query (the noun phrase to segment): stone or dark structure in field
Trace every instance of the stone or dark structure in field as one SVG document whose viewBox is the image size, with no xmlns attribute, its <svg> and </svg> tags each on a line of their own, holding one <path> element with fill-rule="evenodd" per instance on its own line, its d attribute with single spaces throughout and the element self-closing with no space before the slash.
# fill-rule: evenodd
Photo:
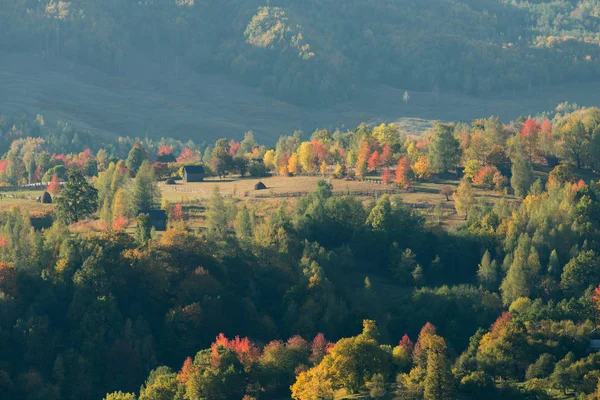
<svg viewBox="0 0 600 400">
<path fill-rule="evenodd" d="M 203 182 L 204 180 L 205 170 L 203 166 L 197 165 L 192 165 L 188 166 L 183 166 L 183 178 L 184 182 Z"/>
<path fill-rule="evenodd" d="M 263 182 L 259 182 L 254 186 L 254 190 L 263 190 L 267 189 L 266 185 Z"/>
<path fill-rule="evenodd" d="M 165 231 L 167 226 L 167 214 L 165 210 L 142 210 L 138 212 L 138 215 L 144 214 L 148 214 L 150 219 L 150 223 L 153 228 L 157 231 Z"/>
<path fill-rule="evenodd" d="M 174 179 L 172 178 L 170 178 L 166 180 L 166 185 L 175 185 L 176 183 Z"/>
<path fill-rule="evenodd" d="M 44 191 L 44 192 L 40 198 L 39 202 L 43 203 L 44 204 L 52 204 L 52 198 L 50 194 L 46 191 Z"/>
</svg>

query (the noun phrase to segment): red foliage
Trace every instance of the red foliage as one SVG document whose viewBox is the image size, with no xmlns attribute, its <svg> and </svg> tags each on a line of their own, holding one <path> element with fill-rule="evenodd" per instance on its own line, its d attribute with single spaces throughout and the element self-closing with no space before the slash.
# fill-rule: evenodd
<svg viewBox="0 0 600 400">
<path fill-rule="evenodd" d="M 194 366 L 191 357 L 187 357 L 182 367 L 182 368 L 178 374 L 177 377 L 178 382 L 179 382 L 184 385 L 188 382 L 191 377 L 197 372 L 198 368 Z"/>
<path fill-rule="evenodd" d="M 525 121 L 521 130 L 520 135 L 524 137 L 528 137 L 536 135 L 541 131 L 541 126 L 538 122 L 533 119 L 530 118 Z"/>
<path fill-rule="evenodd" d="M 379 160 L 380 158 L 379 154 L 377 150 L 375 150 L 371 155 L 368 160 L 368 171 L 370 172 L 374 171 L 378 168 L 379 164 Z"/>
<path fill-rule="evenodd" d="M 313 140 L 311 143 L 313 148 L 313 152 L 314 152 L 317 164 L 319 164 L 326 159 L 328 152 L 327 148 L 326 148 L 320 140 Z"/>
<path fill-rule="evenodd" d="M 164 145 L 163 144 L 157 153 L 157 156 L 168 155 L 172 154 L 173 148 L 170 146 Z"/>
<path fill-rule="evenodd" d="M 55 195 L 59 193 L 61 189 L 60 181 L 59 180 L 57 174 L 54 174 L 51 180 L 51 181 L 47 186 L 47 190 L 50 194 Z"/>
<path fill-rule="evenodd" d="M 385 168 L 381 177 L 381 179 L 384 184 L 388 184 L 393 181 L 393 176 L 389 168 Z"/>
<path fill-rule="evenodd" d="M 420 150 L 426 148 L 429 144 L 430 141 L 428 137 L 427 139 L 421 140 L 416 143 L 416 148 Z"/>
<path fill-rule="evenodd" d="M 413 359 L 417 360 L 422 359 L 425 355 L 426 338 L 436 334 L 436 330 L 435 326 L 428 322 L 423 326 L 418 336 L 418 340 L 413 349 Z"/>
<path fill-rule="evenodd" d="M 7 248 L 8 246 L 8 242 L 6 238 L 2 237 L 0 237 L 0 248 Z"/>
<path fill-rule="evenodd" d="M 171 218 L 178 221 L 183 220 L 183 211 L 181 203 L 178 203 L 174 205 L 171 213 Z"/>
<path fill-rule="evenodd" d="M 583 187 L 587 186 L 586 185 L 585 181 L 582 179 L 581 178 L 578 182 L 573 184 L 572 187 L 573 190 L 576 191 Z"/>
<path fill-rule="evenodd" d="M 286 346 L 286 347 L 290 349 L 301 350 L 307 350 L 309 349 L 309 345 L 307 341 L 300 336 L 296 335 L 288 339 Z"/>
<path fill-rule="evenodd" d="M 497 337 L 500 335 L 501 331 L 505 329 L 505 328 L 511 320 L 512 318 L 511 314 L 508 312 L 504 312 L 498 318 L 491 327 L 490 332 L 491 337 Z"/>
<path fill-rule="evenodd" d="M 314 364 L 318 364 L 329 351 L 333 345 L 333 344 L 327 341 L 322 333 L 318 333 L 315 337 L 312 342 L 311 347 L 311 352 L 310 361 Z"/>
<path fill-rule="evenodd" d="M 410 338 L 405 334 L 399 342 L 399 346 L 405 350 L 408 354 L 411 354 L 413 350 L 414 346 L 414 345 Z"/>
<path fill-rule="evenodd" d="M 115 219 L 112 225 L 112 229 L 119 231 L 125 230 L 129 224 L 129 223 L 128 219 L 124 216 L 119 216 L 119 217 Z"/>
<path fill-rule="evenodd" d="M 550 120 L 546 119 L 541 125 L 540 130 L 543 135 L 550 136 L 552 133 L 552 128 L 553 130 L 552 123 Z"/>
<path fill-rule="evenodd" d="M 406 188 L 410 187 L 411 179 L 412 178 L 411 174 L 412 172 L 410 162 L 405 156 L 399 160 L 398 165 L 396 171 L 396 183 Z"/>
<path fill-rule="evenodd" d="M 366 171 L 368 159 L 369 158 L 370 148 L 369 144 L 366 141 L 362 143 L 360 152 L 357 161 L 357 172 L 361 172 Z"/>
<path fill-rule="evenodd" d="M 2 160 L 4 161 L 0 161 L 0 173 L 1 173 L 5 172 L 8 164 L 8 160 Z"/>
<path fill-rule="evenodd" d="M 390 164 L 393 154 L 390 143 L 386 143 L 381 152 L 379 160 L 379 165 L 383 166 L 387 166 Z"/>
<path fill-rule="evenodd" d="M 176 159 L 178 163 L 183 163 L 193 161 L 195 156 L 194 152 L 190 149 L 188 148 L 184 148 L 181 153 L 179 157 Z"/>
<path fill-rule="evenodd" d="M 224 334 L 220 333 L 211 347 L 213 355 L 217 355 L 217 347 L 220 346 L 233 350 L 237 355 L 239 360 L 245 365 L 256 362 L 260 356 L 260 351 L 247 337 L 243 338 L 236 336 L 234 340 L 229 340 Z"/>
<path fill-rule="evenodd" d="M 43 172 L 41 166 L 38 165 L 35 170 L 34 175 L 33 177 L 35 182 L 41 182 L 43 176 Z"/>
<path fill-rule="evenodd" d="M 495 184 L 494 181 L 494 176 L 496 173 L 500 173 L 497 167 L 488 165 L 479 169 L 475 174 L 473 178 L 473 183 L 476 185 L 483 186 L 489 189 L 493 189 Z"/>
<path fill-rule="evenodd" d="M 233 158 L 238 152 L 240 147 L 240 143 L 232 139 L 229 143 L 229 153 Z"/>
</svg>

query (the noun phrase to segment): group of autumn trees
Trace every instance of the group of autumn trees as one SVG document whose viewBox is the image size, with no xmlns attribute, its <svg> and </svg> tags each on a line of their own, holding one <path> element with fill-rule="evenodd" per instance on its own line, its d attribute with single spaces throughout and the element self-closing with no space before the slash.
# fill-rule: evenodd
<svg viewBox="0 0 600 400">
<path fill-rule="evenodd" d="M 14 52 L 35 52 L 48 56 L 61 56 L 112 74 L 135 74 L 140 65 L 157 64 L 175 76 L 182 66 L 188 66 L 202 72 L 225 72 L 250 86 L 259 86 L 264 92 L 292 102 L 310 105 L 337 102 L 357 95 L 362 87 L 382 83 L 406 89 L 424 91 L 439 90 L 489 94 L 504 90 L 528 90 L 556 83 L 588 82 L 598 78 L 598 40 L 595 29 L 599 21 L 597 4 L 589 0 L 541 2 L 510 2 L 494 0 L 448 2 L 439 0 L 383 1 L 351 0 L 341 7 L 312 0 L 301 3 L 285 0 L 272 4 L 259 0 L 240 2 L 229 0 L 218 3 L 183 0 L 132 3 L 124 0 L 112 0 L 99 3 L 89 0 L 64 1 L 50 0 L 35 2 L 20 0 L 7 3 L 0 11 L 0 50 Z"/>
<path fill-rule="evenodd" d="M 178 223 L 159 238 L 143 235 L 130 236 L 117 229 L 97 234 L 71 233 L 60 219 L 48 230 L 36 231 L 28 215 L 15 209 L 0 215 L 0 307 L 0 347 L 9 350 L 0 355 L 1 399 L 29 399 L 41 393 L 47 398 L 100 398 L 108 393 L 130 399 L 150 373 L 138 397 L 151 398 L 159 393 L 190 398 L 225 399 L 240 395 L 267 398 L 291 392 L 298 399 L 324 398 L 337 391 L 416 398 L 437 399 L 457 393 L 468 398 L 490 398 L 540 396 L 546 388 L 580 394 L 595 393 L 599 358 L 584 352 L 594 330 L 593 288 L 599 283 L 597 259 L 600 220 L 597 184 L 554 180 L 532 191 L 521 204 L 476 202 L 462 231 L 452 234 L 426 227 L 422 216 L 402 204 L 400 198 L 386 196 L 367 204 L 351 196 L 333 197 L 331 185 L 321 180 L 311 195 L 266 213 L 257 205 L 242 206 L 216 193 L 207 202 L 206 232 L 197 234 Z M 318 363 L 311 357 L 314 348 L 306 342 L 321 334 L 336 342 Z M 181 366 L 182 360 L 209 346 L 220 332 L 229 337 L 251 337 L 251 341 L 218 339 L 216 345 Z M 365 317 L 378 320 L 378 336 L 370 322 L 361 336 L 340 340 L 358 328 Z M 406 333 L 416 342 L 412 350 L 408 340 L 396 341 Z M 510 384 L 495 385 L 497 381 L 526 383 L 524 387 Z M 303 336 L 284 342 L 269 342 L 298 335 Z"/>
<path fill-rule="evenodd" d="M 296 132 L 291 136 L 281 136 L 273 149 L 257 143 L 252 132 L 247 132 L 242 141 L 219 139 L 214 145 L 183 143 L 170 139 L 157 141 L 122 138 L 114 145 L 95 144 L 95 153 L 80 143 L 76 151 L 67 154 L 54 152 L 56 136 L 55 130 L 46 128 L 40 116 L 26 132 L 31 133 L 39 131 L 40 137 L 23 136 L 17 132 L 7 151 L 0 159 L 0 185 L 17 185 L 39 182 L 50 182 L 56 174 L 56 181 L 64 181 L 69 170 L 76 170 L 85 176 L 93 178 L 108 168 L 109 164 L 124 160 L 119 169 L 127 168 L 133 177 L 144 159 L 151 162 L 157 179 L 175 178 L 181 175 L 181 165 L 203 164 L 207 173 L 222 176 L 229 174 L 249 175 L 259 177 L 272 173 L 288 176 L 304 174 L 364 179 L 370 177 L 409 188 L 416 182 L 427 180 L 434 174 L 462 171 L 469 182 L 479 187 L 501 191 L 510 190 L 519 196 L 524 196 L 534 182 L 533 165 L 546 165 L 554 168 L 560 164 L 597 171 L 600 163 L 600 112 L 597 108 L 581 109 L 562 105 L 553 117 L 544 115 L 532 118 L 522 118 L 506 126 L 496 118 L 474 120 L 471 125 L 437 123 L 423 135 L 418 137 L 408 135 L 393 124 L 383 124 L 373 127 L 363 125 L 344 133 L 340 131 L 317 130 L 305 141 L 301 132 Z M 77 138 L 75 132 L 72 142 L 74 147 Z M 13 138 L 12 130 L 5 137 Z"/>
</svg>

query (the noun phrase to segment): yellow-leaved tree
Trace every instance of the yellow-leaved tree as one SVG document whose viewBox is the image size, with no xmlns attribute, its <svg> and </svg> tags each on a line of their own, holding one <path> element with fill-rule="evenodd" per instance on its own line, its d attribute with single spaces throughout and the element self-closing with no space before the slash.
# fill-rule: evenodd
<svg viewBox="0 0 600 400">
<path fill-rule="evenodd" d="M 415 175 L 418 180 L 423 180 L 429 178 L 431 175 L 431 169 L 429 161 L 426 156 L 419 156 L 416 162 L 412 165 L 412 169 Z"/>
<path fill-rule="evenodd" d="M 300 165 L 298 161 L 298 155 L 295 151 L 291 156 L 288 161 L 287 170 L 289 174 L 296 175 L 300 172 Z"/>
</svg>

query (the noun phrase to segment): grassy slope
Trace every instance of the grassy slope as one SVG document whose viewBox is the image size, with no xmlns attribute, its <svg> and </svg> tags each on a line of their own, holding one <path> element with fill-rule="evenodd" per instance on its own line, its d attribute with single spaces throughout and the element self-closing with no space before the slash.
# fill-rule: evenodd
<svg viewBox="0 0 600 400">
<path fill-rule="evenodd" d="M 600 85 L 557 87 L 545 93 L 506 95 L 484 99 L 458 94 L 442 92 L 437 100 L 430 92 L 413 92 L 407 105 L 402 100 L 403 90 L 384 86 L 371 87 L 355 100 L 324 108 L 312 109 L 293 105 L 267 97 L 258 90 L 247 87 L 219 75 L 199 74 L 182 68 L 177 76 L 173 71 L 163 71 L 150 65 L 140 74 L 118 78 L 111 77 L 87 67 L 73 64 L 61 58 L 44 58 L 34 55 L 0 55 L 0 113 L 41 114 L 49 121 L 61 119 L 110 140 L 118 136 L 167 136 L 211 142 L 222 136 L 241 138 L 246 130 L 253 130 L 261 143 L 274 144 L 278 136 L 299 129 L 309 132 L 317 128 L 351 128 L 362 122 L 399 121 L 407 131 L 420 131 L 427 128 L 430 120 L 471 120 L 483 116 L 498 115 L 505 120 L 554 108 L 561 101 L 577 102 L 583 105 L 594 105 L 594 94 Z"/>
</svg>

